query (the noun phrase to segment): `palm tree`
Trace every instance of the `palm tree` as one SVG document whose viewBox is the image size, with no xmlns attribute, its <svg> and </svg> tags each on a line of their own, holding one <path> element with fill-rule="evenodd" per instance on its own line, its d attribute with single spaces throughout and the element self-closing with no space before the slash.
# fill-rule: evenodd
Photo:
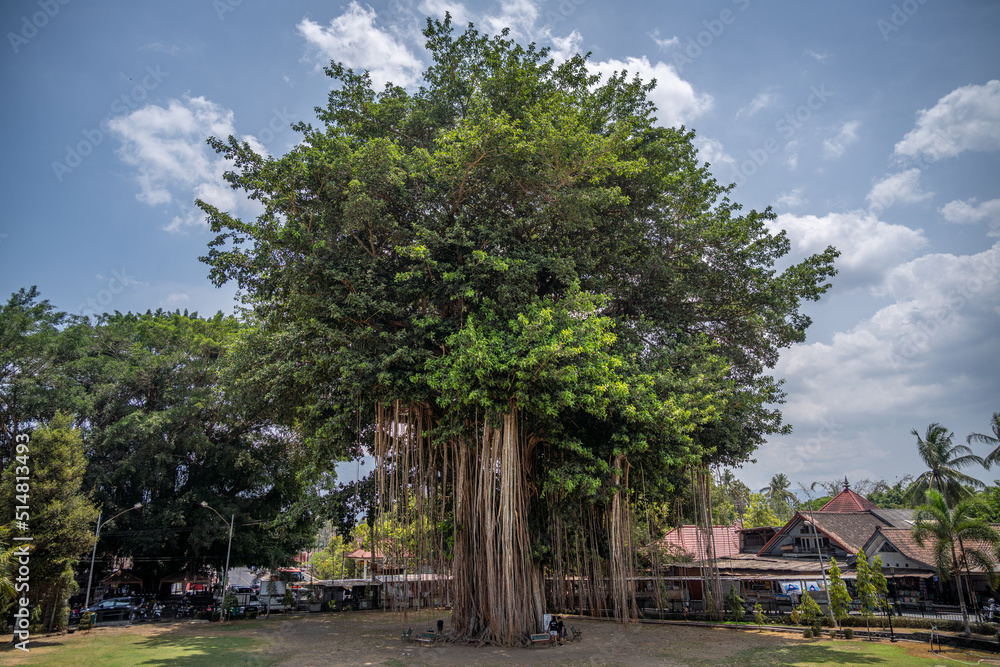
<svg viewBox="0 0 1000 667">
<path fill-rule="evenodd" d="M 960 501 L 950 510 L 943 495 L 936 490 L 930 489 L 926 493 L 927 503 L 917 508 L 914 517 L 913 537 L 919 546 L 924 547 L 925 543 L 930 542 L 935 561 L 935 567 L 941 579 L 947 581 L 954 572 L 960 577 L 960 568 L 964 564 L 967 569 L 970 565 L 980 568 L 994 580 L 994 562 L 991 556 L 1000 544 L 1000 533 L 982 518 L 976 516 L 984 509 L 977 500 L 971 498 Z M 971 634 L 962 585 L 960 579 L 956 584 L 966 637 Z"/>
<path fill-rule="evenodd" d="M 967 438 L 967 443 L 971 445 L 973 442 L 985 444 L 993 448 L 991 452 L 984 458 L 983 465 L 988 468 L 994 464 L 1000 462 L 1000 412 L 994 412 L 992 416 L 991 428 L 993 436 L 977 433 L 970 434 Z"/>
<path fill-rule="evenodd" d="M 777 473 L 772 478 L 768 486 L 760 490 L 771 505 L 779 515 L 785 514 L 779 510 L 783 507 L 787 509 L 790 504 L 794 505 L 797 500 L 794 494 L 788 490 L 791 484 L 785 473 Z"/>
<path fill-rule="evenodd" d="M 922 438 L 915 428 L 911 432 L 917 439 L 917 451 L 927 470 L 915 479 L 906 492 L 904 498 L 912 507 L 922 501 L 929 490 L 935 490 L 942 494 L 948 504 L 972 495 L 965 485 L 981 488 L 985 486 L 982 482 L 959 471 L 972 464 L 983 465 L 983 460 L 974 454 L 970 448 L 964 445 L 955 445 L 951 442 L 954 435 L 939 423 L 931 423 Z"/>
</svg>

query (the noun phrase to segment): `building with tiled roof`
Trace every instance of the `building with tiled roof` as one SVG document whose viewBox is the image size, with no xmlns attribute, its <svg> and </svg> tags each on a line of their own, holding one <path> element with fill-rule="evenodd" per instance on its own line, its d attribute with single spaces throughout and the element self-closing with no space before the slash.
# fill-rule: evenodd
<svg viewBox="0 0 1000 667">
<path fill-rule="evenodd" d="M 738 524 L 730 526 L 713 526 L 711 534 L 694 525 L 683 525 L 667 532 L 660 542 L 661 547 L 680 560 L 700 561 L 713 557 L 726 557 L 740 553 L 739 532 L 741 526 Z"/>
<path fill-rule="evenodd" d="M 875 509 L 879 509 L 876 505 L 850 489 L 847 479 L 845 478 L 844 485 L 844 489 L 823 506 L 819 511 L 822 512 L 861 512 Z"/>
</svg>

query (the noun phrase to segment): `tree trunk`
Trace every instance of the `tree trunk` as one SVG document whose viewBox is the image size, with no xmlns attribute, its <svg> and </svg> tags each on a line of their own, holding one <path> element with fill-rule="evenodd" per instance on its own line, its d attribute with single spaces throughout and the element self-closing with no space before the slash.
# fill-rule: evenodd
<svg viewBox="0 0 1000 667">
<path fill-rule="evenodd" d="M 958 591 L 959 603 L 964 627 L 965 637 L 971 637 L 971 630 L 960 577 L 960 571 L 953 540 L 951 546 L 953 558 L 953 566 L 952 570 L 956 576 L 956 582 Z"/>
<path fill-rule="evenodd" d="M 531 542 L 528 532 L 528 493 L 525 443 L 519 430 L 517 410 L 513 408 L 503 416 L 499 427 L 484 424 L 479 447 L 461 443 L 457 473 L 455 555 L 453 574 L 456 592 L 452 620 L 453 628 L 461 639 L 506 646 L 524 645 L 531 634 L 541 630 L 544 607 L 544 590 L 542 572 L 531 560 Z"/>
</svg>

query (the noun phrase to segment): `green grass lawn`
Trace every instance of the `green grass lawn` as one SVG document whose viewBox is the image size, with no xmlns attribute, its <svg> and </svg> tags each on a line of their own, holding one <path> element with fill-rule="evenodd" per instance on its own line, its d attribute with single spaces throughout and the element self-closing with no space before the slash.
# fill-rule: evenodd
<svg viewBox="0 0 1000 667">
<path fill-rule="evenodd" d="M 876 665 L 880 667 L 916 667 L 958 663 L 939 657 L 927 659 L 906 654 L 902 644 L 888 644 L 856 640 L 848 641 L 819 641 L 771 648 L 755 648 L 744 651 L 723 661 L 707 660 L 692 663 L 692 667 L 706 667 L 720 665 L 747 667 L 767 667 L 773 665 L 782 665 L 800 667 L 855 665 Z"/>
<path fill-rule="evenodd" d="M 283 660 L 296 661 L 296 648 L 327 641 L 342 664 L 369 664 L 381 667 L 414 667 L 436 663 L 450 651 L 446 646 L 401 657 L 395 627 L 388 634 L 393 638 L 387 645 L 365 643 L 372 634 L 384 634 L 383 629 L 370 627 L 380 617 L 359 617 L 303 620 L 289 619 L 270 623 L 260 621 L 167 628 L 162 632 L 97 631 L 71 637 L 40 638 L 32 644 L 31 656 L 5 648 L 0 653 L 0 664 L 29 665 L 44 667 L 270 667 Z M 671 632 L 674 628 L 662 627 L 663 640 L 640 650 L 621 644 L 609 652 L 600 650 L 602 644 L 595 644 L 587 653 L 561 656 L 556 651 L 520 651 L 498 662 L 496 654 L 474 656 L 469 664 L 546 665 L 617 667 L 622 664 L 643 665 L 678 664 L 678 660 L 692 667 L 739 667 L 868 665 L 882 667 L 932 666 L 956 663 L 943 656 L 928 655 L 922 646 L 911 643 L 890 644 L 857 640 L 803 640 L 777 636 L 754 633 L 755 644 L 752 648 L 734 647 L 739 652 L 727 656 L 712 649 L 718 630 L 707 630 L 679 637 Z M 976 659 L 953 649 L 948 657 L 975 665 Z M 458 664 L 455 657 L 443 660 L 448 664 Z M 296 628 L 312 632 L 299 635 Z M 285 642 L 274 642 L 282 636 Z"/>
<path fill-rule="evenodd" d="M 30 664 L 36 667 L 225 667 L 233 666 L 268 667 L 275 662 L 258 651 L 267 645 L 265 641 L 244 637 L 231 637 L 222 627 L 213 625 L 210 631 L 201 636 L 166 633 L 157 637 L 126 635 L 113 636 L 94 633 L 75 642 L 70 646 L 59 646 L 50 651 L 35 651 L 42 646 L 36 646 Z"/>
</svg>

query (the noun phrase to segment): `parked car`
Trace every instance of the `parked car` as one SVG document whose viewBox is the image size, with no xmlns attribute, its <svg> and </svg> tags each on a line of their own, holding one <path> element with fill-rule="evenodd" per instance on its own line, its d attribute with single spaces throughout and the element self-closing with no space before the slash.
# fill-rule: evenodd
<svg viewBox="0 0 1000 667">
<path fill-rule="evenodd" d="M 139 602 L 137 598 L 124 597 L 120 598 L 112 598 L 106 599 L 87 608 L 86 611 L 95 614 L 92 618 L 92 623 L 97 624 L 105 622 L 122 621 L 130 621 L 135 620 L 137 608 Z"/>
</svg>

